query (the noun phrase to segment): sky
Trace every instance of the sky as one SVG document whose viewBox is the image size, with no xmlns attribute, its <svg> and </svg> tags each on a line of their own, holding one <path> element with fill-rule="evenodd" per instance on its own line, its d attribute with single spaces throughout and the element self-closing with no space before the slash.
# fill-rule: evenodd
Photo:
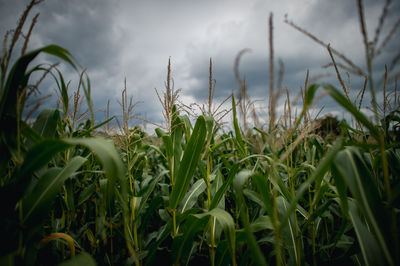
<svg viewBox="0 0 400 266">
<path fill-rule="evenodd" d="M 365 71 L 365 54 L 358 16 L 357 1 L 341 0 L 334 1 L 324 0 L 246 0 L 204 0 L 200 1 L 180 0 L 67 0 L 47 0 L 33 8 L 28 19 L 28 23 L 36 13 L 41 13 L 31 37 L 28 49 L 34 49 L 50 44 L 57 44 L 67 49 L 87 71 L 91 81 L 93 102 L 96 112 L 96 122 L 103 122 L 107 101 L 110 101 L 110 114 L 121 117 L 120 101 L 125 79 L 128 95 L 136 104 L 133 111 L 137 117 L 157 123 L 163 123 L 162 108 L 154 88 L 161 94 L 165 89 L 168 59 L 171 60 L 172 77 L 175 89 L 181 89 L 179 100 L 185 104 L 205 104 L 208 98 L 209 60 L 213 60 L 213 77 L 216 81 L 214 100 L 215 107 L 233 92 L 237 97 L 239 88 L 234 75 L 234 62 L 239 51 L 246 48 L 252 50 L 242 56 L 239 68 L 241 76 L 246 76 L 248 94 L 255 102 L 260 121 L 267 123 L 267 107 L 269 92 L 269 64 L 268 19 L 273 13 L 273 30 L 275 77 L 277 81 L 279 60 L 284 63 L 283 89 L 288 87 L 292 101 L 304 85 L 307 69 L 311 79 L 322 76 L 318 81 L 327 81 L 340 88 L 333 68 L 321 68 L 332 61 L 326 49 L 284 22 L 286 14 L 289 20 L 304 28 L 345 55 Z M 15 27 L 19 17 L 29 1 L 25 0 L 0 0 L 0 33 L 3 37 L 6 31 Z M 381 78 L 385 63 L 389 65 L 393 58 L 399 54 L 399 28 L 380 56 L 375 60 L 374 71 L 377 81 Z M 369 38 L 373 39 L 385 1 L 365 0 L 364 7 Z M 400 1 L 392 1 L 378 43 L 378 47 L 400 16 Z M 330 113 L 342 119 L 343 111 L 328 97 L 323 97 L 312 107 L 315 116 L 323 106 L 323 113 Z M 78 74 L 65 66 L 61 66 L 67 80 L 71 80 L 69 91 L 71 97 L 77 86 Z M 354 75 L 350 75 L 351 86 L 350 95 L 354 100 L 364 81 Z M 42 95 L 51 94 L 56 95 L 54 82 L 50 79 L 41 85 Z M 278 115 L 283 112 L 284 93 L 277 104 Z M 367 91 L 363 111 L 368 114 L 369 96 Z M 50 57 L 41 57 L 37 60 L 53 62 Z M 55 101 L 50 99 L 42 105 L 51 106 Z M 348 80 L 346 72 L 342 70 L 342 74 L 347 85 Z M 133 119 L 130 124 L 144 123 L 140 120 Z M 400 67 L 396 67 L 389 74 L 397 73 Z M 222 107 L 229 109 L 229 103 Z"/>
</svg>

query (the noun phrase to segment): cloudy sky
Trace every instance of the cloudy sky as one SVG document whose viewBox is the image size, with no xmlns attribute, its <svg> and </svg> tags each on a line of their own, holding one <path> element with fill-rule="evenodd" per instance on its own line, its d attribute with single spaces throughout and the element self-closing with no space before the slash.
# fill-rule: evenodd
<svg viewBox="0 0 400 266">
<path fill-rule="evenodd" d="M 180 0 L 67 0 L 46 0 L 32 10 L 29 20 L 40 11 L 40 16 L 31 38 L 29 50 L 49 44 L 57 44 L 67 48 L 87 71 L 91 80 L 92 94 L 98 121 L 103 120 L 107 101 L 110 100 L 111 113 L 119 116 L 121 108 L 118 102 L 126 79 L 128 93 L 137 104 L 134 111 L 140 116 L 157 123 L 162 121 L 162 109 L 154 89 L 164 91 L 168 59 L 171 58 L 172 75 L 176 89 L 182 88 L 180 99 L 184 104 L 205 103 L 208 96 L 208 84 L 209 58 L 213 60 L 214 77 L 216 81 L 215 102 L 220 102 L 234 90 L 237 96 L 238 89 L 233 70 L 235 58 L 240 50 L 248 47 L 252 51 L 244 54 L 240 64 L 240 73 L 246 76 L 249 96 L 256 100 L 260 117 L 266 119 L 269 81 L 268 72 L 268 24 L 269 14 L 273 12 L 275 65 L 278 69 L 278 59 L 284 63 L 284 78 L 281 86 L 290 88 L 293 99 L 303 85 L 308 68 L 312 77 L 323 75 L 335 75 L 334 68 L 321 68 L 331 61 L 327 50 L 284 22 L 285 14 L 293 21 L 347 56 L 356 64 L 365 69 L 364 52 L 357 11 L 356 1 L 342 0 L 333 1 L 325 0 L 246 0 L 204 0 L 200 1 Z M 7 29 L 13 29 L 28 0 L 0 0 L 0 33 L 3 37 Z M 365 1 L 365 11 L 369 37 L 373 38 L 385 1 Z M 399 53 L 399 29 L 388 44 L 374 66 L 379 80 L 385 63 L 389 65 L 394 57 Z M 378 44 L 382 42 L 394 23 L 399 19 L 400 1 L 392 1 Z M 341 109 L 326 96 L 318 102 L 314 109 L 324 106 L 324 112 L 330 112 L 341 117 Z M 351 75 L 351 93 L 353 100 L 362 85 L 362 79 Z M 42 90 L 54 94 L 54 84 L 44 83 Z M 76 81 L 79 76 L 66 68 L 66 78 Z M 326 77 L 319 81 L 329 81 L 339 87 L 335 78 Z M 278 111 L 282 111 L 284 97 L 279 102 Z M 70 92 L 71 96 L 76 87 L 71 83 Z M 342 75 L 348 80 L 344 70 Z M 391 73 L 398 71 L 398 66 Z"/>
</svg>

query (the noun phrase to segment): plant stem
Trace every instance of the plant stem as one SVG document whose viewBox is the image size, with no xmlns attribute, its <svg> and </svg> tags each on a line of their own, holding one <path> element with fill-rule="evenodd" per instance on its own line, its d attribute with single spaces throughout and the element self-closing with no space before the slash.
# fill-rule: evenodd
<svg viewBox="0 0 400 266">
<path fill-rule="evenodd" d="M 279 233 L 279 229 L 278 218 L 279 220 L 278 213 L 278 209 L 277 202 L 276 197 L 277 199 L 277 192 L 275 188 L 273 191 L 273 211 L 274 221 L 275 235 L 274 233 L 275 241 L 276 261 L 276 265 L 279 266 L 282 264 L 281 257 L 280 237 Z"/>
<path fill-rule="evenodd" d="M 214 250 L 215 244 L 215 222 L 213 217 L 211 215 L 210 220 L 210 234 L 211 240 L 210 253 L 211 265 L 214 266 L 215 264 L 215 254 Z M 207 157 L 206 176 L 207 193 L 207 197 L 208 207 L 211 205 L 211 201 L 210 182 L 210 172 L 211 164 L 210 155 L 208 152 Z"/>
<path fill-rule="evenodd" d="M 170 161 L 170 168 L 171 184 L 171 188 L 173 188 L 174 184 L 174 156 L 171 156 Z"/>
<path fill-rule="evenodd" d="M 139 246 L 138 242 L 137 229 L 136 223 L 135 221 L 133 225 L 134 231 L 134 238 L 135 250 L 138 251 L 139 251 Z"/>
<path fill-rule="evenodd" d="M 173 237 L 174 239 L 177 235 L 176 219 L 176 209 L 174 209 L 172 210 L 173 220 Z"/>
<path fill-rule="evenodd" d="M 211 215 L 210 220 L 210 230 L 211 242 L 210 253 L 211 265 L 214 266 L 215 264 L 215 250 L 214 252 L 215 244 L 215 217 L 214 219 Z"/>
<path fill-rule="evenodd" d="M 297 265 L 300 265 L 301 263 L 300 243 L 300 241 L 298 229 L 298 222 L 296 212 L 296 210 L 293 215 L 294 215 L 294 219 L 295 237 L 296 241 L 295 243 Z M 290 159 L 287 159 L 288 169 L 288 176 L 291 188 L 292 197 L 296 196 L 295 195 L 295 189 L 293 177 L 293 161 L 291 156 Z"/>
</svg>

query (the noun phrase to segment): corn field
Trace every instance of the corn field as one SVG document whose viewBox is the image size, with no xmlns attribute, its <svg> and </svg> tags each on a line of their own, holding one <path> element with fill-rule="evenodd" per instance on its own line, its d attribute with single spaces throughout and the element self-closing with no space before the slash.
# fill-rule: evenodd
<svg viewBox="0 0 400 266">
<path fill-rule="evenodd" d="M 300 113 L 295 115 L 287 89 L 284 116 L 274 117 L 279 88 L 270 83 L 269 121 L 267 127 L 258 125 L 251 128 L 246 120 L 253 107 L 246 95 L 246 85 L 238 73 L 239 53 L 235 67 L 241 97 L 230 95 L 231 109 L 221 114 L 213 103 L 214 84 L 210 59 L 210 98 L 202 113 L 193 119 L 176 100 L 179 92 L 172 90 L 169 64 L 165 91 L 157 93 L 163 108 L 165 126 L 156 128 L 155 135 L 150 135 L 138 127 L 129 127 L 129 119 L 132 109 L 127 100 L 126 87 L 122 95 L 122 118 L 118 133 L 106 134 L 104 130 L 116 117 L 108 117 L 101 123 L 95 124 L 89 77 L 70 53 L 59 45 L 49 45 L 33 51 L 23 50 L 12 65 L 10 60 L 27 14 L 39 1 L 32 1 L 21 18 L 1 56 L 0 143 L 0 230 L 1 234 L 0 265 L 7 265 L 236 265 L 324 265 L 328 264 L 375 265 L 400 265 L 399 211 L 400 207 L 400 100 L 395 83 L 386 67 L 384 83 L 374 83 L 371 64 L 379 52 L 371 48 L 365 32 L 362 1 L 358 1 L 361 30 L 365 42 L 367 70 L 348 63 L 347 67 L 365 78 L 365 83 L 357 99 L 351 99 L 335 62 L 343 55 L 324 42 L 342 88 L 337 88 L 327 83 L 309 84 L 307 75 L 301 96 L 303 105 Z M 32 83 L 31 77 L 34 73 L 53 80 L 59 95 L 59 108 L 41 108 L 40 104 L 27 107 L 27 102 L 39 85 Z M 308 112 L 320 90 L 348 112 L 353 122 L 334 119 L 313 119 Z M 78 84 L 73 93 L 57 65 L 31 64 L 40 53 L 50 55 L 75 70 Z M 367 117 L 360 108 L 365 90 L 372 96 L 373 118 Z M 220 124 L 220 116 L 233 116 L 229 126 Z M 312 37 L 310 33 L 288 20 L 289 25 Z M 383 89 L 383 103 L 375 94 Z M 270 21 L 270 43 L 272 48 L 272 15 Z M 26 119 L 36 111 L 36 117 Z"/>
</svg>

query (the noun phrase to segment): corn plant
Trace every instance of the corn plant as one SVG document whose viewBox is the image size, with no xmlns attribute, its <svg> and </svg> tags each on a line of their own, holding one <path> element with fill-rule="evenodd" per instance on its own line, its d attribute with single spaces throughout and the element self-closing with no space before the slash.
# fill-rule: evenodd
<svg viewBox="0 0 400 266">
<path fill-rule="evenodd" d="M 239 53 L 234 68 L 240 91 L 239 98 L 233 93 L 225 100 L 231 100 L 231 112 L 212 108 L 215 85 L 210 58 L 208 103 L 200 109 L 203 113 L 192 117 L 183 114 L 187 107 L 178 103 L 179 91 L 171 86 L 172 73 L 169 59 L 165 94 L 161 101 L 166 124 L 155 129 L 156 136 L 149 135 L 139 128 L 130 126 L 134 104 L 128 104 L 126 82 L 122 95 L 122 122 L 118 133 L 100 132 L 100 128 L 114 120 L 119 122 L 115 115 L 95 125 L 90 79 L 68 51 L 57 45 L 49 45 L 27 53 L 25 48 L 9 69 L 10 57 L 23 25 L 18 26 L 1 62 L 0 135 L 0 206 L 1 210 L 0 229 L 3 238 L 0 251 L 0 263 L 6 265 L 82 264 L 87 265 L 178 265 L 199 264 L 222 265 L 320 265 L 328 264 L 395 265 L 400 263 L 399 252 L 400 154 L 399 150 L 400 130 L 399 100 L 396 89 L 389 94 L 388 76 L 390 72 L 386 66 L 383 87 L 383 104 L 378 103 L 374 93 L 379 84 L 373 83 L 371 63 L 381 50 L 371 50 L 366 33 L 362 1 L 358 1 L 362 33 L 365 39 L 367 71 L 355 65 L 342 54 L 292 22 L 286 22 L 326 47 L 341 86 L 342 91 L 327 83 L 309 84 L 309 71 L 301 94 L 303 105 L 300 114 L 293 114 L 289 90 L 286 91 L 285 114 L 278 119 L 275 108 L 279 94 L 274 82 L 272 14 L 270 18 L 270 95 L 268 128 L 257 123 L 251 129 L 246 118 L 252 105 L 246 93 L 246 82 L 241 80 L 238 70 L 239 60 L 245 51 Z M 32 90 L 40 88 L 31 81 L 32 73 L 40 73 L 54 81 L 60 103 L 58 108 L 40 108 L 39 104 L 27 111 L 27 103 L 32 97 Z M 354 122 L 311 118 L 309 110 L 316 100 L 317 90 L 324 90 L 327 95 L 350 114 Z M 30 66 L 39 53 L 51 55 L 76 70 L 78 85 L 74 92 L 56 64 Z M 363 75 L 366 81 L 357 98 L 352 99 L 339 71 L 338 57 L 343 60 L 352 73 Z M 362 96 L 368 84 L 373 97 L 374 119 L 369 119 L 361 110 Z M 219 124 L 220 116 L 232 114 L 232 122 L 227 128 Z M 23 24 L 30 9 L 41 1 L 31 1 L 19 22 Z M 325 126 L 326 121 L 336 126 Z"/>
</svg>

